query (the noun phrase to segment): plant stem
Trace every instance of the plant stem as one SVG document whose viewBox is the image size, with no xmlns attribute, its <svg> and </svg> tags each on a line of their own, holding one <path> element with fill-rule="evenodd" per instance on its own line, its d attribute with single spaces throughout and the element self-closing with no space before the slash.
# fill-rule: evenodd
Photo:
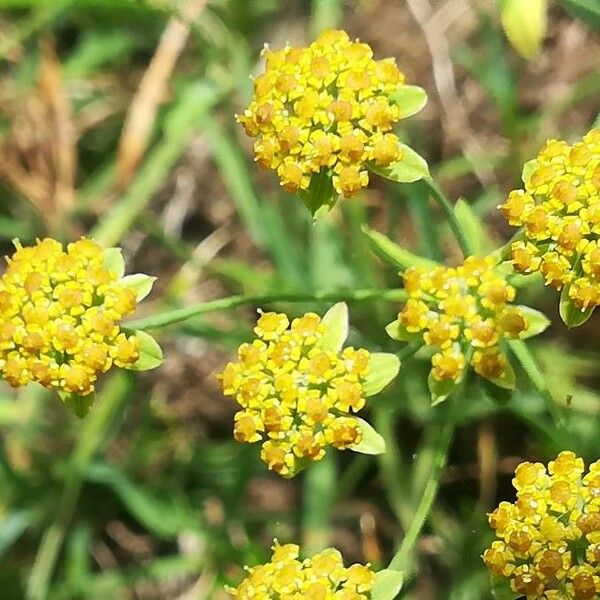
<svg viewBox="0 0 600 600">
<path fill-rule="evenodd" d="M 443 471 L 446 464 L 454 430 L 454 423 L 452 419 L 448 419 L 443 423 L 437 442 L 430 471 L 418 506 L 398 551 L 389 564 L 389 568 L 399 571 L 406 572 L 410 570 L 414 561 L 414 550 L 420 534 L 426 522 L 438 492 Z"/>
<path fill-rule="evenodd" d="M 552 396 L 548 387 L 546 379 L 539 367 L 527 344 L 521 340 L 510 340 L 509 347 L 521 365 L 524 371 L 534 388 L 546 402 L 548 406 L 548 410 L 551 415 L 558 424 L 562 425 L 564 421 L 564 417 L 561 413 L 559 407 Z"/>
<path fill-rule="evenodd" d="M 453 233 L 465 257 L 475 253 L 462 229 L 462 227 L 456 216 L 453 206 L 444 194 L 432 180 L 426 178 L 419 181 L 423 186 L 427 188 L 429 194 L 443 210 L 447 218 Z"/>
<path fill-rule="evenodd" d="M 167 311 L 136 320 L 127 322 L 124 326 L 132 330 L 142 330 L 155 329 L 181 322 L 196 316 L 220 310 L 229 310 L 243 305 L 262 304 L 269 304 L 275 302 L 305 302 L 324 301 L 328 302 L 347 301 L 359 301 L 382 300 L 390 302 L 399 302 L 406 299 L 406 292 L 401 289 L 360 289 L 358 290 L 344 290 L 325 292 L 292 292 L 256 295 L 236 295 L 207 302 L 199 303 L 184 308 Z"/>
<path fill-rule="evenodd" d="M 28 600 L 45 600 L 48 595 L 48 589 L 63 542 L 79 497 L 86 468 L 104 441 L 119 410 L 128 397 L 127 391 L 128 385 L 126 377 L 114 377 L 105 389 L 101 399 L 97 400 L 96 408 L 91 411 L 80 431 L 78 442 L 70 458 L 66 479 L 53 522 L 44 534 L 29 577 L 26 596 Z"/>
</svg>

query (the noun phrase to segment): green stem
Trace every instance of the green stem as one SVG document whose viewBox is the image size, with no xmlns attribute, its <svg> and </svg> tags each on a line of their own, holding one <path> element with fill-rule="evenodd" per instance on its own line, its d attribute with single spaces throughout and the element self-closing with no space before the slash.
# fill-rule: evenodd
<svg viewBox="0 0 600 600">
<path fill-rule="evenodd" d="M 453 206 L 445 195 L 431 179 L 424 178 L 419 182 L 426 187 L 430 195 L 443 210 L 448 220 L 451 229 L 465 257 L 476 254 L 463 230 L 461 225 L 456 216 Z"/>
<path fill-rule="evenodd" d="M 437 442 L 430 471 L 418 506 L 398 551 L 389 564 L 390 569 L 406 572 L 410 570 L 414 561 L 414 550 L 421 532 L 426 522 L 438 492 L 443 471 L 446 465 L 454 430 L 454 423 L 452 419 L 448 419 L 442 426 Z"/>
<path fill-rule="evenodd" d="M 331 513 L 335 499 L 337 475 L 336 458 L 334 453 L 328 452 L 318 463 L 313 465 L 306 471 L 303 488 L 303 543 L 304 551 L 309 555 L 319 552 L 326 548 L 331 543 Z"/>
<path fill-rule="evenodd" d="M 391 302 L 400 302 L 406 299 L 406 291 L 399 289 L 360 289 L 358 290 L 345 290 L 325 292 L 314 292 L 302 293 L 298 292 L 257 295 L 237 295 L 202 303 L 198 303 L 184 308 L 167 311 L 129 322 L 125 324 L 126 328 L 134 330 L 143 330 L 154 329 L 181 322 L 193 317 L 220 310 L 226 310 L 245 305 L 252 305 L 269 304 L 275 302 L 303 302 L 326 301 L 326 302 L 383 300 Z"/>
<path fill-rule="evenodd" d="M 385 490 L 388 501 L 401 525 L 405 530 L 411 522 L 412 512 L 410 505 L 410 498 L 406 493 L 406 470 L 396 438 L 396 423 L 394 418 L 395 414 L 392 407 L 377 405 L 373 409 L 374 424 L 377 431 L 386 441 L 386 452 L 377 456 L 378 465 L 385 485 Z"/>
<path fill-rule="evenodd" d="M 561 425 L 564 421 L 564 418 L 548 387 L 546 377 L 540 369 L 535 359 L 526 343 L 521 340 L 510 340 L 509 345 L 512 352 L 517 359 L 534 388 L 546 402 L 550 413 L 556 422 Z"/>
<path fill-rule="evenodd" d="M 28 600 L 45 600 L 48 595 L 48 589 L 64 539 L 78 501 L 86 468 L 104 441 L 119 410 L 128 397 L 126 378 L 114 377 L 105 389 L 102 399 L 97 401 L 97 408 L 90 413 L 81 430 L 77 445 L 73 451 L 68 467 L 68 473 L 53 522 L 44 534 L 29 577 L 26 596 Z"/>
</svg>

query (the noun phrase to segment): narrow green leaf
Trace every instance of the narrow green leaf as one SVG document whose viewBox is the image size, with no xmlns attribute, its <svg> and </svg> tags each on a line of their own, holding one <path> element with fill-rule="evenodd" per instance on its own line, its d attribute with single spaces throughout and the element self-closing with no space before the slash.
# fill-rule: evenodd
<svg viewBox="0 0 600 600">
<path fill-rule="evenodd" d="M 397 319 L 387 325 L 385 329 L 387 333 L 391 338 L 399 341 L 412 342 L 423 342 L 422 334 L 415 332 L 408 332 L 405 326 Z"/>
<path fill-rule="evenodd" d="M 570 14 L 580 19 L 589 26 L 600 29 L 600 2 L 597 0 L 563 0 L 565 7 Z"/>
<path fill-rule="evenodd" d="M 435 406 L 446 400 L 456 389 L 460 383 L 460 379 L 456 381 L 452 380 L 437 380 L 430 371 L 427 382 L 431 397 L 431 405 Z"/>
<path fill-rule="evenodd" d="M 16 542 L 34 519 L 34 514 L 27 510 L 15 510 L 3 515 L 0 525 L 0 557 Z"/>
<path fill-rule="evenodd" d="M 491 576 L 491 583 L 492 595 L 495 600 L 514 600 L 521 597 L 520 595 L 512 591 L 508 579 L 494 576 Z"/>
<path fill-rule="evenodd" d="M 319 342 L 318 346 L 324 350 L 329 350 L 336 353 L 340 351 L 348 335 L 349 321 L 347 306 L 343 301 L 332 306 L 325 314 L 322 319 L 322 322 L 325 327 L 324 335 Z"/>
<path fill-rule="evenodd" d="M 501 20 L 504 31 L 511 44 L 521 56 L 527 59 L 531 59 L 539 52 L 547 27 L 547 0 L 511 0 L 503 0 L 501 12 Z"/>
<path fill-rule="evenodd" d="M 400 183 L 409 183 L 430 177 L 429 169 L 426 161 L 418 153 L 408 146 L 401 143 L 400 145 L 403 151 L 403 156 L 401 160 L 392 163 L 386 167 L 382 167 L 378 166 L 373 163 L 369 163 L 368 168 L 373 172 L 387 179 Z"/>
<path fill-rule="evenodd" d="M 520 339 L 526 339 L 538 335 L 547 329 L 551 322 L 543 313 L 524 305 L 520 305 L 515 307 L 524 317 L 528 327 L 519 335 Z"/>
<path fill-rule="evenodd" d="M 401 590 L 404 582 L 404 573 L 390 569 L 385 569 L 375 573 L 375 582 L 371 592 L 371 600 L 394 600 Z"/>
<path fill-rule="evenodd" d="M 117 247 L 105 248 L 103 254 L 103 267 L 110 271 L 119 279 L 123 277 L 125 270 L 125 264 L 121 248 Z"/>
<path fill-rule="evenodd" d="M 389 95 L 389 99 L 400 108 L 400 118 L 404 119 L 413 116 L 422 110 L 427 103 L 428 99 L 427 95 L 424 89 L 418 86 L 401 84 Z"/>
<path fill-rule="evenodd" d="M 159 366 L 163 361 L 163 353 L 161 348 L 152 336 L 151 336 L 144 331 L 137 330 L 133 333 L 140 340 L 140 355 L 137 361 L 128 367 L 129 370 L 142 371 L 153 369 Z"/>
<path fill-rule="evenodd" d="M 589 320 L 593 312 L 593 308 L 590 308 L 583 310 L 576 306 L 569 296 L 569 292 L 570 286 L 565 286 L 561 292 L 559 306 L 559 313 L 564 323 L 570 328 L 580 326 Z"/>
<path fill-rule="evenodd" d="M 312 175 L 308 190 L 299 190 L 298 195 L 307 208 L 315 218 L 327 213 L 336 203 L 339 197 L 334 189 L 331 175 L 326 169 Z"/>
<path fill-rule="evenodd" d="M 484 378 L 492 383 L 497 386 L 507 390 L 513 390 L 516 385 L 516 375 L 510 363 L 511 362 L 507 362 L 502 378 Z"/>
<path fill-rule="evenodd" d="M 399 371 L 401 364 L 400 360 L 396 355 L 389 353 L 371 353 L 369 367 L 369 372 L 364 383 L 363 387 L 366 397 L 377 394 L 382 390 L 395 378 Z"/>
<path fill-rule="evenodd" d="M 454 207 L 454 212 L 468 242 L 475 255 L 482 255 L 486 253 L 486 239 L 487 237 L 485 229 L 480 219 L 476 216 L 471 207 L 464 199 L 460 198 L 456 203 Z"/>
<path fill-rule="evenodd" d="M 198 525 L 197 517 L 189 510 L 182 500 L 178 501 L 172 496 L 165 495 L 161 496 L 151 492 L 132 482 L 120 471 L 115 466 L 104 464 L 91 464 L 85 472 L 86 479 L 106 485 L 116 493 L 130 513 L 149 531 L 161 539 L 174 539 L 183 529 L 194 530 Z"/>
<path fill-rule="evenodd" d="M 500 387 L 487 379 L 481 378 L 481 385 L 483 389 L 487 396 L 500 406 L 504 406 L 509 402 L 512 397 L 512 391 L 506 388 Z"/>
<path fill-rule="evenodd" d="M 120 279 L 119 283 L 125 287 L 133 290 L 136 294 L 136 298 L 138 302 L 144 299 L 150 292 L 157 277 L 147 275 L 139 273 L 125 276 Z"/>
<path fill-rule="evenodd" d="M 370 246 L 373 252 L 383 260 L 395 268 L 402 270 L 412 266 L 419 266 L 427 268 L 432 268 L 439 265 L 436 262 L 416 255 L 398 245 L 385 235 L 371 229 L 364 225 L 362 229 L 368 238 Z"/>
<path fill-rule="evenodd" d="M 538 163 L 536 159 L 532 159 L 524 164 L 522 171 L 522 175 L 521 176 L 523 183 L 527 185 L 532 174 L 536 170 Z"/>
<path fill-rule="evenodd" d="M 386 444 L 384 438 L 368 423 L 359 417 L 355 417 L 356 422 L 362 434 L 362 439 L 360 443 L 352 446 L 349 448 L 352 450 L 359 453 L 373 455 L 377 455 L 385 453 L 386 449 Z"/>
<path fill-rule="evenodd" d="M 74 393 L 62 392 L 58 392 L 60 397 L 67 406 L 77 417 L 81 418 L 85 417 L 88 413 L 95 400 L 95 394 L 82 395 Z"/>
</svg>

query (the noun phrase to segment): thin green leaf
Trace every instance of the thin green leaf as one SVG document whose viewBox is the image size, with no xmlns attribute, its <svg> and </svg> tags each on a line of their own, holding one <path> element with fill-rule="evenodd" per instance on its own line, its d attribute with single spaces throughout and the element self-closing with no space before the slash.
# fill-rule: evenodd
<svg viewBox="0 0 600 600">
<path fill-rule="evenodd" d="M 430 371 L 427 382 L 431 397 L 431 405 L 435 406 L 446 400 L 457 388 L 460 383 L 460 379 L 456 381 L 452 380 L 437 380 Z"/>
<path fill-rule="evenodd" d="M 600 29 L 600 3 L 596 0 L 563 0 L 565 7 L 570 14 L 580 19 L 589 26 Z"/>
<path fill-rule="evenodd" d="M 151 276 L 144 274 L 139 273 L 128 275 L 120 279 L 119 283 L 125 287 L 133 290 L 136 294 L 136 298 L 138 302 L 144 299 L 150 292 L 154 283 L 157 278 L 153 276 Z"/>
<path fill-rule="evenodd" d="M 383 260 L 395 268 L 402 270 L 412 266 L 419 266 L 427 268 L 431 268 L 438 266 L 436 262 L 416 255 L 398 245 L 385 235 L 371 229 L 364 225 L 362 229 L 368 238 L 370 246 L 373 252 Z"/>
<path fill-rule="evenodd" d="M 322 318 L 322 322 L 325 327 L 324 335 L 319 342 L 318 346 L 324 350 L 329 350 L 336 353 L 340 351 L 348 335 L 349 321 L 347 305 L 343 302 L 339 302 L 331 307 Z"/>
<path fill-rule="evenodd" d="M 526 339 L 538 335 L 547 329 L 551 322 L 543 313 L 524 305 L 520 305 L 515 308 L 524 316 L 527 326 L 527 328 L 519 335 L 520 339 Z"/>
<path fill-rule="evenodd" d="M 492 595 L 495 600 L 514 600 L 521 597 L 520 595 L 512 591 L 508 579 L 499 577 L 491 576 L 491 583 Z"/>
<path fill-rule="evenodd" d="M 428 99 L 427 94 L 422 87 L 411 85 L 401 84 L 389 95 L 389 99 L 400 108 L 400 118 L 407 118 L 416 114 L 422 110 L 427 103 Z"/>
<path fill-rule="evenodd" d="M 391 338 L 399 341 L 412 342 L 423 342 L 422 334 L 415 332 L 408 332 L 405 326 L 397 319 L 387 325 L 385 329 L 387 333 Z"/>
<path fill-rule="evenodd" d="M 524 164 L 521 177 L 524 184 L 528 184 L 530 178 L 533 172 L 537 169 L 538 163 L 536 159 L 532 159 Z"/>
<path fill-rule="evenodd" d="M 81 418 L 85 417 L 88 413 L 95 400 L 95 394 L 79 395 L 81 394 L 62 392 L 58 392 L 60 397 L 67 406 L 77 417 Z"/>
<path fill-rule="evenodd" d="M 365 380 L 363 387 L 366 397 L 377 394 L 382 390 L 395 378 L 399 371 L 401 364 L 400 360 L 396 355 L 389 353 L 370 353 L 369 372 Z"/>
<path fill-rule="evenodd" d="M 484 378 L 492 383 L 497 386 L 507 390 L 513 390 L 516 385 L 516 376 L 511 364 L 507 361 L 502 377 L 498 378 L 494 378 L 488 377 Z"/>
<path fill-rule="evenodd" d="M 148 334 L 144 331 L 136 330 L 134 334 L 140 342 L 140 355 L 137 361 L 128 367 L 129 370 L 142 371 L 153 369 L 159 366 L 163 361 L 163 353 L 161 348 L 153 337 Z"/>
<path fill-rule="evenodd" d="M 326 169 L 312 175 L 308 190 L 299 190 L 298 195 L 314 217 L 316 218 L 325 214 L 335 205 L 339 197 L 334 189 L 331 175 Z"/>
<path fill-rule="evenodd" d="M 590 308 L 583 310 L 574 304 L 573 300 L 569 296 L 569 292 L 570 286 L 565 286 L 561 292 L 559 306 L 559 313 L 564 323 L 570 328 L 579 326 L 587 322 L 592 315 L 594 309 Z"/>
<path fill-rule="evenodd" d="M 35 516 L 29 510 L 19 510 L 10 512 L 4 515 L 0 523 L 0 556 L 15 543 L 30 524 Z"/>
<path fill-rule="evenodd" d="M 382 167 L 378 166 L 373 163 L 369 163 L 368 168 L 373 172 L 387 179 L 400 183 L 408 183 L 431 177 L 430 176 L 428 165 L 424 158 L 407 145 L 401 143 L 400 145 L 403 151 L 403 156 L 401 160 L 392 163 L 386 167 Z"/>
<path fill-rule="evenodd" d="M 490 380 L 482 378 L 481 381 L 481 385 L 483 389 L 487 396 L 499 405 L 502 406 L 506 405 L 512 397 L 512 391 L 508 389 L 499 386 L 491 382 Z"/>
<path fill-rule="evenodd" d="M 362 439 L 360 443 L 352 446 L 349 448 L 352 450 L 359 453 L 371 455 L 377 455 L 385 453 L 386 449 L 386 444 L 384 438 L 368 423 L 359 417 L 355 417 L 356 422 L 362 434 Z"/>
<path fill-rule="evenodd" d="M 404 582 L 404 573 L 390 569 L 385 569 L 375 573 L 375 582 L 371 592 L 371 600 L 394 600 L 401 590 Z"/>
<path fill-rule="evenodd" d="M 194 530 L 198 525 L 197 517 L 190 512 L 182 501 L 176 501 L 173 496 L 160 496 L 150 492 L 135 484 L 114 466 L 102 464 L 89 465 L 85 473 L 86 479 L 109 486 L 119 497 L 129 512 L 142 524 L 157 537 L 164 539 L 174 539 L 183 530 Z"/>
<path fill-rule="evenodd" d="M 476 216 L 471 207 L 464 199 L 460 198 L 456 203 L 454 207 L 454 213 L 470 246 L 476 255 L 482 255 L 486 253 L 486 239 L 487 237 L 485 229 L 480 219 Z"/>
<path fill-rule="evenodd" d="M 121 248 L 117 247 L 105 248 L 103 254 L 103 266 L 108 270 L 114 274 L 117 279 L 119 279 L 123 277 L 125 270 L 125 262 L 123 257 Z"/>
</svg>

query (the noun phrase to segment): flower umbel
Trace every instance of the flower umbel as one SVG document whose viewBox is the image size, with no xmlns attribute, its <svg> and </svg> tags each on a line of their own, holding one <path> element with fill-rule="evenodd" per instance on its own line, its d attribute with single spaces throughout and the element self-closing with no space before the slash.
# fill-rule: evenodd
<svg viewBox="0 0 600 600">
<path fill-rule="evenodd" d="M 513 592 L 531 599 L 596 599 L 600 593 L 600 461 L 591 464 L 586 473 L 583 460 L 570 451 L 564 451 L 546 467 L 540 463 L 524 462 L 517 467 L 513 484 L 517 491 L 516 503 L 502 502 L 496 510 L 489 514 L 489 522 L 498 539 L 484 553 L 483 560 L 498 582 L 507 580 Z"/>
<path fill-rule="evenodd" d="M 514 268 L 523 273 L 540 272 L 547 285 L 559 290 L 565 288 L 565 296 L 581 311 L 591 310 L 600 303 L 600 129 L 593 129 L 585 135 L 581 141 L 571 145 L 564 141 L 549 139 L 534 161 L 527 164 L 524 189 L 515 190 L 510 193 L 505 203 L 498 206 L 509 224 L 523 228 L 523 239 L 514 242 L 511 247 L 511 258 Z"/>
<path fill-rule="evenodd" d="M 393 125 L 406 115 L 389 96 L 404 84 L 404 76 L 397 67 L 393 58 L 374 60 L 372 50 L 367 44 L 351 40 L 344 31 L 324 31 L 308 48 L 285 47 L 274 52 L 265 46 L 266 70 L 254 80 L 254 97 L 248 108 L 236 117 L 250 136 L 257 138 L 254 145 L 255 159 L 261 166 L 276 171 L 283 189 L 291 193 L 308 189 L 312 178 L 319 173 L 325 175 L 339 196 L 352 197 L 368 184 L 367 164 L 371 163 L 379 167 L 385 167 L 402 158 L 403 150 L 398 138 L 392 131 Z"/>
<path fill-rule="evenodd" d="M 421 341 L 434 350 L 430 380 L 430 387 L 439 387 L 440 383 L 454 384 L 460 380 L 469 363 L 479 375 L 505 387 L 512 387 L 514 375 L 502 347 L 502 340 L 526 337 L 542 331 L 549 322 L 544 316 L 529 308 L 512 304 L 515 297 L 515 290 L 496 266 L 496 262 L 492 257 L 480 258 L 472 256 L 466 259 L 463 264 L 455 268 L 439 266 L 433 268 L 411 267 L 404 274 L 405 289 L 409 297 L 397 320 L 388 326 L 387 331 L 392 337 L 406 341 Z"/>
<path fill-rule="evenodd" d="M 271 562 L 247 569 L 248 575 L 237 588 L 228 588 L 229 593 L 240 600 L 274 599 L 283 600 L 299 600 L 300 598 L 342 600 L 369 600 L 371 591 L 375 583 L 375 575 L 369 565 L 355 564 L 345 568 L 340 552 L 333 548 L 329 548 L 304 560 L 299 560 L 300 548 L 294 544 L 281 545 L 275 540 Z"/>
<path fill-rule="evenodd" d="M 47 238 L 30 247 L 23 247 L 16 241 L 16 252 L 7 260 L 8 267 L 0 279 L 0 374 L 10 385 L 17 387 L 36 382 L 64 393 L 85 396 L 92 394 L 98 375 L 105 372 L 113 365 L 129 369 L 140 357 L 140 342 L 136 336 L 127 334 L 120 329 L 121 320 L 135 311 L 137 304 L 136 292 L 120 282 L 119 275 L 104 266 L 105 251 L 93 241 L 85 238 L 69 244 L 65 250 L 60 242 Z"/>
<path fill-rule="evenodd" d="M 364 407 L 366 397 L 378 391 L 396 375 L 399 363 L 395 357 L 352 347 L 341 348 L 347 329 L 347 314 L 345 305 L 337 304 L 322 319 L 316 313 L 308 313 L 290 322 L 285 314 L 270 312 L 262 313 L 254 330 L 258 338 L 239 347 L 237 361 L 229 363 L 220 375 L 224 394 L 234 397 L 242 409 L 235 417 L 234 436 L 237 441 L 250 443 L 262 441 L 261 459 L 273 470 L 284 477 L 292 477 L 311 461 L 318 461 L 324 456 L 326 447 L 331 445 L 339 449 L 353 448 L 361 442 L 363 434 L 362 422 L 353 415 Z M 378 372 L 379 358 L 395 359 L 378 390 L 367 386 L 371 372 Z M 339 330 L 343 334 L 332 341 L 330 316 L 340 313 Z"/>
</svg>

